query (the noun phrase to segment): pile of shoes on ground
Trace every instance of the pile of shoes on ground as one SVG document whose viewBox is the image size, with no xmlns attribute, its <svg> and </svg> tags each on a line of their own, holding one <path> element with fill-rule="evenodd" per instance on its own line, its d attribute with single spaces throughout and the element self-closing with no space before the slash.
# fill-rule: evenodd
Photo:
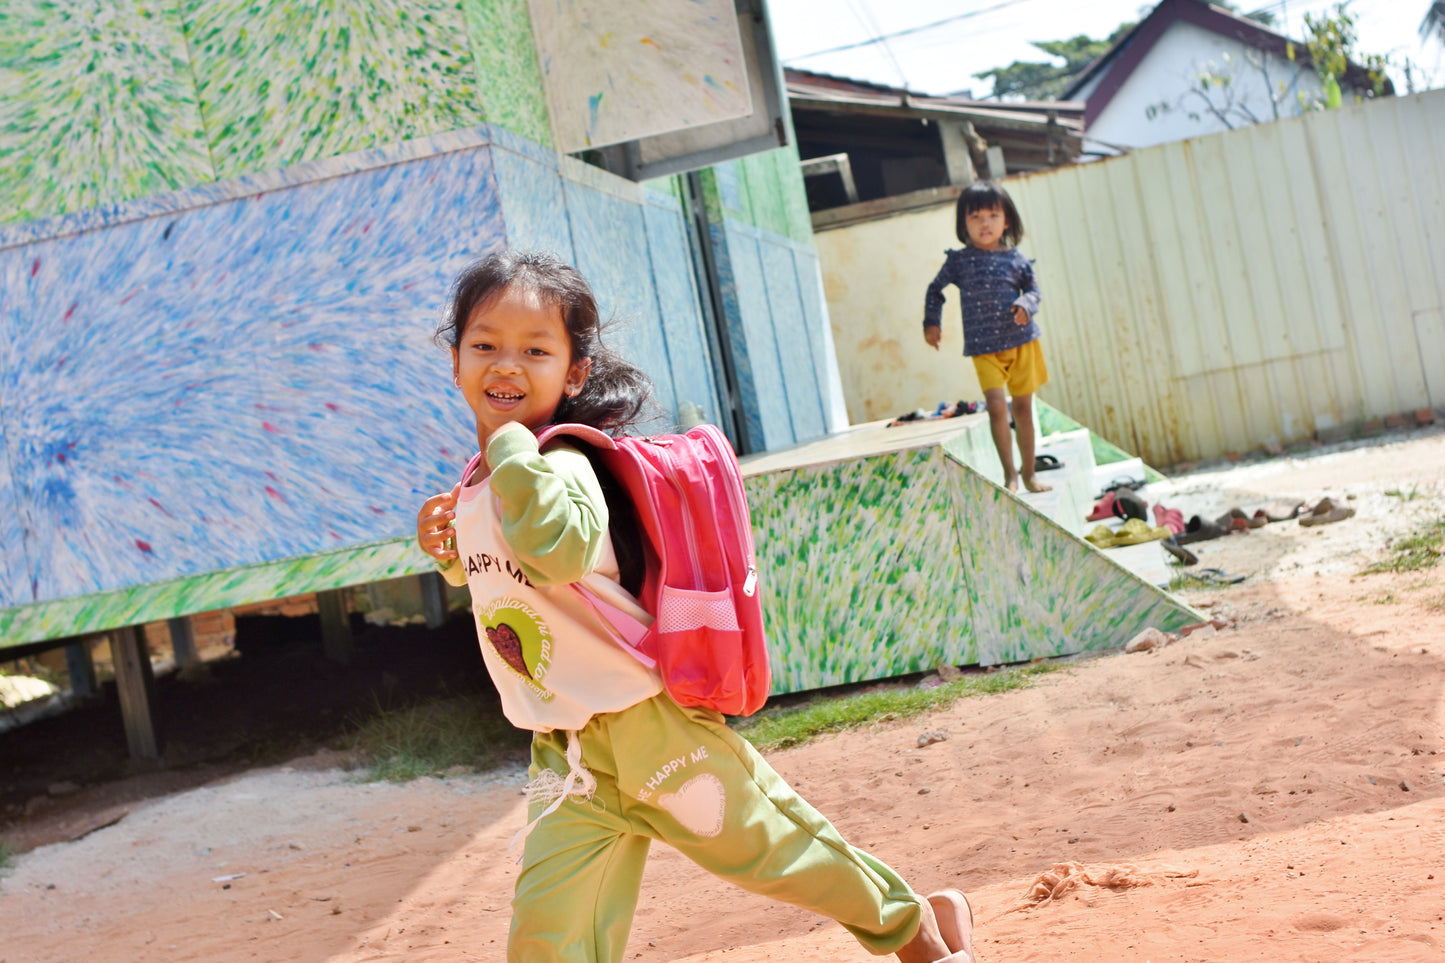
<svg viewBox="0 0 1445 963">
<path fill-rule="evenodd" d="M 1291 500 L 1276 502 L 1250 513 L 1236 506 L 1213 520 L 1195 514 L 1186 523 L 1181 510 L 1157 503 L 1153 506 L 1154 524 L 1149 524 L 1149 505 L 1137 491 L 1145 482 L 1120 478 L 1100 495 L 1087 521 L 1102 521 L 1112 517 L 1126 520 L 1117 530 L 1101 524 L 1087 533 L 1085 538 L 1102 549 L 1156 540 L 1184 566 L 1197 564 L 1198 557 L 1184 546 L 1192 543 L 1249 531 L 1267 524 L 1297 520 L 1300 525 L 1311 527 L 1340 521 L 1354 515 L 1354 508 L 1337 504 L 1327 496 L 1312 507 L 1303 501 Z M 1222 580 L 1229 583 L 1243 580 L 1232 576 Z"/>
<path fill-rule="evenodd" d="M 889 427 L 912 422 L 933 420 L 956 417 L 967 414 L 973 414 L 986 410 L 986 404 L 981 401 L 960 400 L 954 403 L 942 402 L 932 411 L 921 408 L 905 413 L 888 422 Z"/>
</svg>

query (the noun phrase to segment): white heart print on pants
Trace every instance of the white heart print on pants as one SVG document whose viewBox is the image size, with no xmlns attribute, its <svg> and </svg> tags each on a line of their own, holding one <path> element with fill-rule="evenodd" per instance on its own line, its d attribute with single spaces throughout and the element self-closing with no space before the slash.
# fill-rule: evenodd
<svg viewBox="0 0 1445 963">
<path fill-rule="evenodd" d="M 688 779 L 677 792 L 660 794 L 657 799 L 658 804 L 671 815 L 685 828 L 702 837 L 714 837 L 722 832 L 726 799 L 725 787 L 718 777 L 710 773 L 703 773 Z"/>
</svg>

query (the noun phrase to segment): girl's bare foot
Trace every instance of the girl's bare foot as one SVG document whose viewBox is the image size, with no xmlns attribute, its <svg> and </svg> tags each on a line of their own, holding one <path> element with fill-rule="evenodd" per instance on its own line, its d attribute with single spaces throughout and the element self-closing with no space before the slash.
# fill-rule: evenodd
<svg viewBox="0 0 1445 963">
<path fill-rule="evenodd" d="M 1006 475 L 1004 484 L 1006 489 L 1012 492 L 1018 492 L 1021 477 L 1016 473 Z"/>
<path fill-rule="evenodd" d="M 1052 490 L 1052 486 L 1039 482 L 1036 476 L 1032 474 L 1022 476 L 1023 482 L 1028 492 L 1035 493 L 1044 492 Z M 1017 490 L 1015 488 L 1010 490 Z"/>
<path fill-rule="evenodd" d="M 929 901 L 924 899 L 920 904 L 921 912 L 921 919 L 918 931 L 913 939 L 897 951 L 896 955 L 900 963 L 936 963 L 949 957 L 951 953 L 940 932 L 938 922 Z"/>
</svg>

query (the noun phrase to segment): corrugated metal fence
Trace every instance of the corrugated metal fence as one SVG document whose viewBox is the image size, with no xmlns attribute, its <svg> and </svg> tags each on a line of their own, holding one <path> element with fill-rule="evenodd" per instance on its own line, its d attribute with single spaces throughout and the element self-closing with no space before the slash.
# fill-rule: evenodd
<svg viewBox="0 0 1445 963">
<path fill-rule="evenodd" d="M 1008 181 L 1021 211 L 1046 289 L 1050 402 L 1154 463 L 1167 464 L 1306 439 L 1398 413 L 1445 405 L 1445 91 L 1379 101 L 1143 150 L 1114 160 Z"/>
<path fill-rule="evenodd" d="M 1445 404 L 1445 90 L 1379 101 L 1142 150 L 1120 158 L 1007 180 L 1029 233 L 1022 248 L 1036 258 L 1045 301 L 1041 318 L 1051 379 L 1040 396 L 1103 435 L 1161 466 L 1351 431 L 1369 420 Z M 924 348 L 919 330 L 924 289 L 952 232 L 952 209 L 942 208 L 821 232 L 817 239 L 851 415 L 875 418 L 956 396 L 971 376 L 957 357 L 956 313 L 945 316 L 945 358 Z"/>
</svg>

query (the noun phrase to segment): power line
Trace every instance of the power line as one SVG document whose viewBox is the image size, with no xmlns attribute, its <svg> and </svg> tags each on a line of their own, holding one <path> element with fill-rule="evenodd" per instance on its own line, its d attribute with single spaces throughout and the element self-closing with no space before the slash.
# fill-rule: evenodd
<svg viewBox="0 0 1445 963">
<path fill-rule="evenodd" d="M 888 62 L 892 65 L 905 89 L 910 86 L 907 76 L 868 7 L 867 0 L 847 0 L 848 5 L 870 39 L 870 43 L 877 43 Z"/>
<path fill-rule="evenodd" d="M 956 22 L 972 18 L 1030 1 L 1028 0 L 1003 0 L 992 6 L 951 16 L 937 21 L 873 37 L 867 40 L 856 42 L 784 59 L 786 63 L 878 44 L 897 38 L 927 31 Z"/>
</svg>

